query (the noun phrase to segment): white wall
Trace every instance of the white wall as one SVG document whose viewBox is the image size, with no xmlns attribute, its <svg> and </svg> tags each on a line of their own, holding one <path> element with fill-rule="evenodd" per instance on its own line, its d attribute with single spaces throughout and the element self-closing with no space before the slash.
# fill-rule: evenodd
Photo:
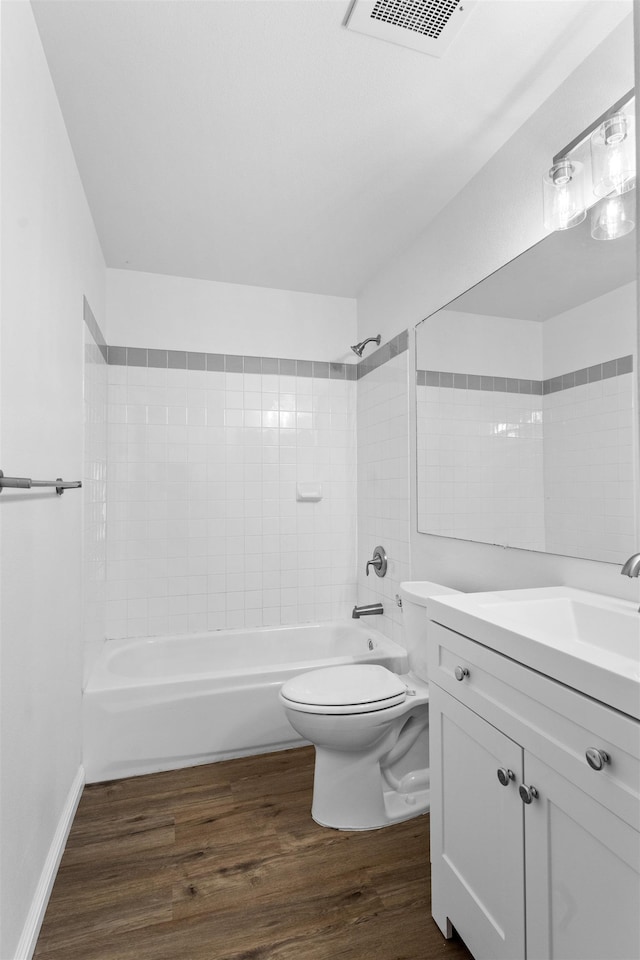
<svg viewBox="0 0 640 960">
<path fill-rule="evenodd" d="M 101 322 L 104 314 L 104 265 L 29 3 L 2 2 L 2 128 L 2 181 L 2 252 L 1 465 L 6 474 L 80 479 L 82 472 L 83 293 Z M 46 899 L 47 870 L 54 868 L 60 824 L 68 815 L 81 785 L 80 698 L 81 694 L 82 520 L 81 491 L 70 490 L 61 497 L 49 492 L 3 492 L 0 506 L 2 603 L 1 620 L 2 649 L 1 850 L 1 911 L 3 922 L 0 956 L 5 960 L 27 954 L 37 930 L 38 909 Z"/>
<path fill-rule="evenodd" d="M 328 361 L 353 362 L 356 358 L 349 348 L 356 340 L 356 301 L 352 299 L 113 269 L 107 270 L 107 306 L 109 333 L 108 342 L 113 345 Z"/>
<path fill-rule="evenodd" d="M 381 331 L 384 339 L 415 324 L 542 238 L 541 176 L 551 157 L 569 140 L 633 86 L 633 34 L 631 16 L 618 27 L 523 126 L 429 226 L 422 235 L 364 288 L 358 299 L 358 320 L 360 335 L 374 328 Z M 415 530 L 415 449 L 412 453 L 412 576 L 441 582 L 461 589 L 476 590 L 565 583 L 635 599 L 637 585 L 620 576 L 617 566 L 419 534 Z M 416 385 L 411 383 L 412 411 Z"/>
</svg>

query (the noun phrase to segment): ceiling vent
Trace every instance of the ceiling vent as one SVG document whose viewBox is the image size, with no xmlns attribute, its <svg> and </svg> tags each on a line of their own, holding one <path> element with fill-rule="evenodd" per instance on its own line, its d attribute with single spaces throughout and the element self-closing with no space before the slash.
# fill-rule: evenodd
<svg viewBox="0 0 640 960">
<path fill-rule="evenodd" d="M 354 0 L 346 25 L 349 29 L 383 40 L 407 47 L 437 57 L 441 57 L 465 21 L 476 0 L 407 0 Z"/>
</svg>

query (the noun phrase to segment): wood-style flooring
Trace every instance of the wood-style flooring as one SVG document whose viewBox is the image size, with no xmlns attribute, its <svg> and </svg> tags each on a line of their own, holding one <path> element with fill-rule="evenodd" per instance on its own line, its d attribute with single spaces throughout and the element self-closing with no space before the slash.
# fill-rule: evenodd
<svg viewBox="0 0 640 960">
<path fill-rule="evenodd" d="M 445 941 L 429 914 L 428 815 L 376 831 L 350 833 L 321 828 L 310 819 L 313 772 L 313 748 L 300 749 L 86 786 L 61 863 L 35 953 L 35 960 L 340 960 L 472 960 L 460 940 Z"/>
</svg>

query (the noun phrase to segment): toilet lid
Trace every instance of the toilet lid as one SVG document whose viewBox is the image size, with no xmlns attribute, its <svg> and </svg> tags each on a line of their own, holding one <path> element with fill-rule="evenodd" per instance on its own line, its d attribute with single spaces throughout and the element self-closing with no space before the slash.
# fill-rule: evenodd
<svg viewBox="0 0 640 960">
<path fill-rule="evenodd" d="M 281 689 L 281 696 L 294 704 L 326 708 L 332 712 L 339 712 L 341 708 L 350 713 L 384 709 L 402 703 L 406 697 L 407 686 L 399 677 L 380 665 L 363 664 L 331 667 L 308 672 L 287 680 Z"/>
</svg>

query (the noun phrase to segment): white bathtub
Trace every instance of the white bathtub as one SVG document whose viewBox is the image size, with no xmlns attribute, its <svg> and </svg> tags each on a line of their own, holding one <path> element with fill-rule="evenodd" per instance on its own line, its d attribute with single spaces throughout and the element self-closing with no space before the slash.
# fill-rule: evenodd
<svg viewBox="0 0 640 960">
<path fill-rule="evenodd" d="M 83 697 L 83 761 L 87 783 L 176 768 L 291 747 L 303 743 L 290 726 L 277 697 L 282 682 L 297 674 L 328 665 L 358 662 L 382 663 L 394 672 L 407 672 L 406 650 L 361 621 L 353 621 L 248 630 L 232 630 L 178 637 L 107 641 L 91 671 Z"/>
</svg>

